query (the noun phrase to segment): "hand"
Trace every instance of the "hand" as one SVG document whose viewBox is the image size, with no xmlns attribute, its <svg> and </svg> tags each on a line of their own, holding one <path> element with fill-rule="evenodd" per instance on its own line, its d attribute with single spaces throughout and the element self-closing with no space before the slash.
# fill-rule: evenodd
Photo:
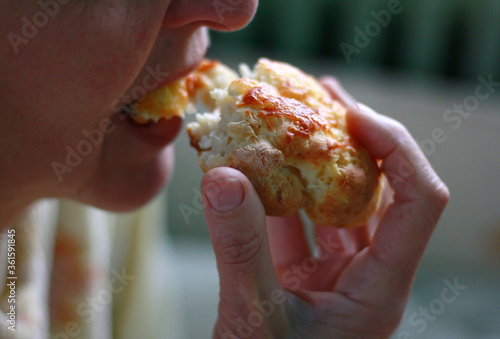
<svg viewBox="0 0 500 339">
<path fill-rule="evenodd" d="M 380 208 L 367 224 L 354 229 L 340 229 L 315 226 L 316 249 L 312 254 L 304 237 L 303 226 L 298 216 L 287 218 L 266 218 L 262 204 L 248 179 L 242 173 L 230 168 L 217 168 L 208 172 L 203 179 L 202 188 L 206 217 L 216 257 L 220 280 L 220 301 L 217 321 L 213 334 L 213 338 L 388 338 L 398 325 L 404 310 L 419 261 L 449 197 L 448 190 L 431 167 L 415 141 L 401 124 L 353 101 L 333 78 L 324 78 L 323 83 L 334 98 L 348 106 L 347 121 L 349 130 L 379 163 L 386 180 Z"/>
</svg>

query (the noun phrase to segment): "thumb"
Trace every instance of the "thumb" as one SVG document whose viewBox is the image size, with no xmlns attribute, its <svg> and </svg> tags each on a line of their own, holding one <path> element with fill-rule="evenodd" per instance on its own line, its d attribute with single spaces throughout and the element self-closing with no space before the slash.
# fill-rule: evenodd
<svg viewBox="0 0 500 339">
<path fill-rule="evenodd" d="M 266 233 L 265 212 L 260 200 L 249 180 L 240 172 L 231 168 L 216 168 L 206 173 L 202 181 L 202 188 L 205 214 L 216 258 L 220 281 L 220 294 L 219 319 L 214 331 L 214 337 L 226 338 L 254 336 L 269 330 L 274 318 L 283 316 L 282 309 L 286 300 L 285 293 L 279 285 L 275 276 Z"/>
</svg>

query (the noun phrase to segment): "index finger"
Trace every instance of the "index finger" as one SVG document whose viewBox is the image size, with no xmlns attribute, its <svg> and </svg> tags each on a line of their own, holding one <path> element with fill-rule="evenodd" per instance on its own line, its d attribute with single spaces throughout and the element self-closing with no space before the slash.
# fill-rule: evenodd
<svg viewBox="0 0 500 339">
<path fill-rule="evenodd" d="M 381 168 L 394 192 L 393 202 L 386 211 L 374 235 L 370 249 L 373 255 L 378 259 L 391 267 L 400 268 L 412 276 L 424 251 L 430 237 L 444 208 L 449 199 L 448 189 L 435 172 L 415 141 L 405 127 L 398 122 L 385 116 L 376 113 L 364 105 L 358 104 L 359 109 L 349 109 L 346 118 L 348 127 L 350 132 L 369 152 L 373 157 L 381 160 Z"/>
<path fill-rule="evenodd" d="M 325 88 L 333 99 L 338 101 L 345 107 L 353 107 L 357 108 L 357 104 L 355 99 L 347 92 L 336 78 L 331 76 L 324 76 L 319 79 L 320 82 Z"/>
</svg>

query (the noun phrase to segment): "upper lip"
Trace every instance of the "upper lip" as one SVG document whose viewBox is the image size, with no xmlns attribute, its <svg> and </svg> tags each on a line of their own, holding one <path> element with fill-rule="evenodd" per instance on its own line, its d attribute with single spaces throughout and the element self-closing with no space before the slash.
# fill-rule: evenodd
<svg viewBox="0 0 500 339">
<path fill-rule="evenodd" d="M 143 66 L 141 71 L 119 100 L 120 103 L 123 108 L 150 92 L 186 76 L 198 67 L 205 57 L 206 50 L 209 39 L 207 30 L 202 30 L 197 26 L 189 26 L 170 32 L 164 32 L 157 40 L 158 47 L 154 47 Z M 165 50 L 165 46 L 172 46 L 172 51 L 177 51 L 179 52 L 168 56 L 164 56 Z"/>
<path fill-rule="evenodd" d="M 182 78 L 186 76 L 198 68 L 203 59 L 202 57 L 200 60 L 185 68 L 179 71 L 174 72 L 170 74 L 161 81 L 158 84 L 154 89 L 162 87 Z"/>
<path fill-rule="evenodd" d="M 169 73 L 159 81 L 156 82 L 154 86 L 142 86 L 145 90 L 146 95 L 151 92 L 159 88 L 167 85 L 186 76 L 198 68 L 204 57 L 202 57 L 191 65 L 188 66 L 183 69 L 173 72 Z M 130 95 L 124 95 L 123 98 L 121 112 L 127 114 L 130 110 L 130 106 L 142 98 L 135 98 Z"/>
</svg>

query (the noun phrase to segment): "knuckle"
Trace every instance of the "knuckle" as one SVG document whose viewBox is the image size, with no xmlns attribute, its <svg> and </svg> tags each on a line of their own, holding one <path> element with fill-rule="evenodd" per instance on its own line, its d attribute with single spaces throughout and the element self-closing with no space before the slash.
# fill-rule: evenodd
<svg viewBox="0 0 500 339">
<path fill-rule="evenodd" d="M 225 263 L 231 265 L 241 265 L 252 262 L 257 256 L 263 244 L 263 234 L 258 233 L 247 236 L 239 236 L 232 234 L 223 236 L 218 240 L 216 252 L 220 259 Z"/>
<path fill-rule="evenodd" d="M 439 182 L 434 190 L 433 195 L 435 203 L 442 211 L 449 201 L 450 197 L 450 193 L 449 190 L 445 184 L 441 181 L 439 181 Z"/>
<path fill-rule="evenodd" d="M 427 184 L 425 189 L 422 193 L 422 197 L 424 197 L 430 207 L 435 211 L 437 216 L 441 215 L 441 214 L 448 203 L 450 199 L 450 193 L 448 187 L 444 183 L 437 175 L 434 171 L 430 171 L 429 175 L 431 179 L 428 179 Z"/>
<path fill-rule="evenodd" d="M 402 136 L 409 136 L 410 134 L 407 128 L 407 127 L 397 120 L 391 119 L 391 127 L 393 131 L 394 136 L 398 137 L 396 138 L 400 140 L 401 140 Z"/>
<path fill-rule="evenodd" d="M 388 119 L 387 128 L 388 133 L 387 136 L 388 140 L 387 141 L 390 146 L 388 154 L 391 154 L 396 151 L 401 151 L 404 144 L 408 142 L 411 137 L 409 132 L 403 124 L 398 121 L 391 118 L 386 118 Z"/>
</svg>

